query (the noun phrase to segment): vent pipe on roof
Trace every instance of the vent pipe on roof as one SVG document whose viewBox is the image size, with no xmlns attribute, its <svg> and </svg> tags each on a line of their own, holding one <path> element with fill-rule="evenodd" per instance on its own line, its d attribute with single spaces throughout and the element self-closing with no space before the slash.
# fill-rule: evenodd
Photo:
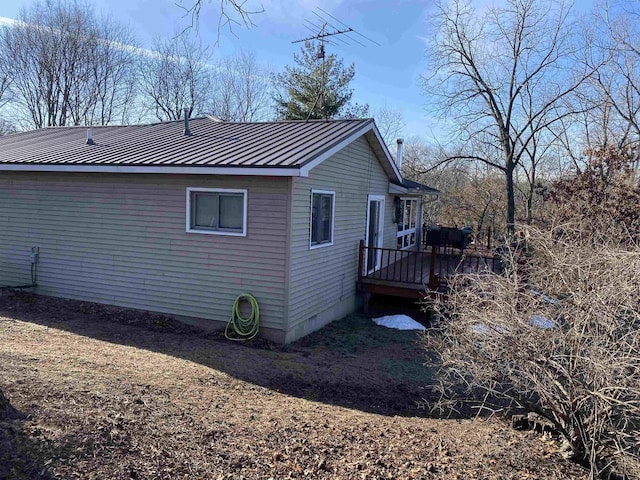
<svg viewBox="0 0 640 480">
<path fill-rule="evenodd" d="M 403 155 L 403 144 L 404 140 L 402 138 L 398 138 L 397 141 L 397 146 L 396 163 L 399 171 L 401 172 L 402 167 Z"/>
<path fill-rule="evenodd" d="M 90 128 L 89 126 L 87 129 L 87 137 L 86 144 L 89 145 L 94 145 L 95 143 L 93 139 L 92 130 L 91 126 Z"/>
<path fill-rule="evenodd" d="M 189 109 L 185 108 L 184 111 L 184 130 L 183 134 L 186 136 L 191 136 L 192 134 L 190 130 L 189 123 Z"/>
</svg>

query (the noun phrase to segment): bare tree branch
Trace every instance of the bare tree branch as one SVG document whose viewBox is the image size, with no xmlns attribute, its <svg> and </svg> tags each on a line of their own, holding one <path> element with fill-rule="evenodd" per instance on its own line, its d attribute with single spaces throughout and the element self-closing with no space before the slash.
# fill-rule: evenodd
<svg viewBox="0 0 640 480">
<path fill-rule="evenodd" d="M 373 111 L 373 116 L 380 132 L 387 145 L 392 151 L 396 141 L 401 135 L 401 133 L 406 125 L 402 111 L 391 107 L 385 104 L 377 108 Z"/>
<path fill-rule="evenodd" d="M 249 0 L 219 0 L 219 16 L 217 26 L 217 35 L 216 44 L 219 43 L 221 34 L 223 29 L 228 29 L 229 33 L 237 37 L 233 27 L 243 26 L 249 28 L 254 26 L 252 17 L 265 11 L 262 6 L 254 8 L 247 5 Z M 176 5 L 185 11 L 184 16 L 190 17 L 190 25 L 182 33 L 191 28 L 199 29 L 199 21 L 202 8 L 205 0 L 180 0 Z M 208 0 L 208 4 L 215 0 Z"/>
</svg>

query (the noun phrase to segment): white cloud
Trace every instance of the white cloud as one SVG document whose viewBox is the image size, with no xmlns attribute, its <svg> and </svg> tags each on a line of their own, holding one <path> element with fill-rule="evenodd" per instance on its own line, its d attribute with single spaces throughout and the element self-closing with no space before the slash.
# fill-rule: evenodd
<svg viewBox="0 0 640 480">
<path fill-rule="evenodd" d="M 432 42 L 432 40 L 424 36 L 418 35 L 416 35 L 416 38 L 425 46 L 430 46 Z"/>
<path fill-rule="evenodd" d="M 5 17 L 0 16 L 0 25 L 4 25 L 11 26 L 16 25 L 22 23 L 18 21 L 17 20 Z"/>
</svg>

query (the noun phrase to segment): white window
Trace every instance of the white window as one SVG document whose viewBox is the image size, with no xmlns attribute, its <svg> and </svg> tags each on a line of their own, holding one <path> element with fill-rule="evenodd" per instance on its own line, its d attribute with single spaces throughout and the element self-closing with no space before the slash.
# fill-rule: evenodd
<svg viewBox="0 0 640 480">
<path fill-rule="evenodd" d="M 311 215 L 310 238 L 310 249 L 333 245 L 334 218 L 335 208 L 335 192 L 320 190 L 312 190 L 311 201 Z"/>
<path fill-rule="evenodd" d="M 187 208 L 186 231 L 192 233 L 199 233 L 221 235 L 246 236 L 247 212 L 247 190 L 231 189 L 187 188 Z"/>
<path fill-rule="evenodd" d="M 411 247 L 415 245 L 416 241 L 416 232 L 417 222 L 418 206 L 417 199 L 407 198 L 400 198 L 400 212 L 397 229 L 397 248 L 400 249 Z"/>
</svg>

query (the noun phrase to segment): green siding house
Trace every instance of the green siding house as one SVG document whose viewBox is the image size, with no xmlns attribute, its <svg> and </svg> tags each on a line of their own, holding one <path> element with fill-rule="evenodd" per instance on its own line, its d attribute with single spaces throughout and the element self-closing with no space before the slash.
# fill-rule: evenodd
<svg viewBox="0 0 640 480">
<path fill-rule="evenodd" d="M 358 308 L 356 288 L 359 240 L 366 239 L 371 246 L 412 248 L 420 238 L 419 192 L 404 183 L 372 119 L 296 122 L 229 123 L 206 117 L 186 121 L 127 126 L 86 127 L 54 127 L 0 137 L 0 286 L 29 284 L 33 247 L 38 251 L 38 279 L 35 293 L 171 314 L 185 321 L 216 329 L 227 321 L 235 298 L 242 293 L 254 294 L 261 308 L 261 335 L 278 342 L 289 343 Z M 408 229 L 395 223 L 399 202 L 413 201 L 415 212 Z"/>
</svg>

